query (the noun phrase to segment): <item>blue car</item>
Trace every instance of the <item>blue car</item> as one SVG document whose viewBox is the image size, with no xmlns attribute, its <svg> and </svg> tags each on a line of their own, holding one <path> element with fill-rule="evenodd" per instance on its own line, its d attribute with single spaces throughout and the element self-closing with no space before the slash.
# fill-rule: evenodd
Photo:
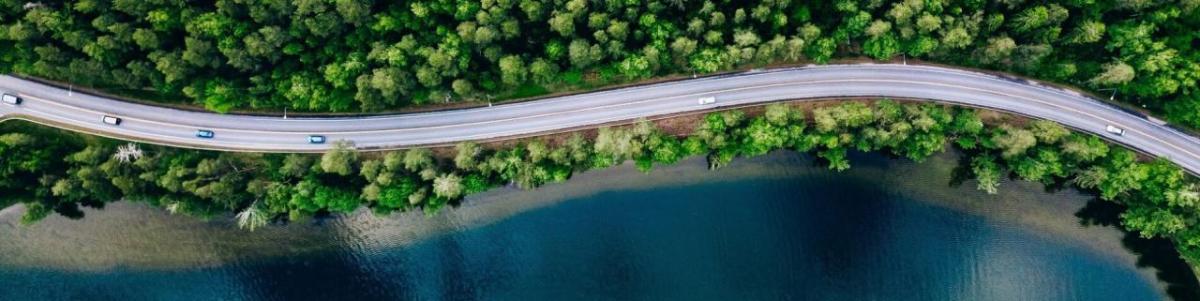
<svg viewBox="0 0 1200 301">
<path fill-rule="evenodd" d="M 195 136 L 199 138 L 210 139 L 214 137 L 214 132 L 213 132 L 209 130 L 197 130 Z"/>
<path fill-rule="evenodd" d="M 309 143 L 314 144 L 322 144 L 326 142 L 326 138 L 325 136 L 317 135 L 310 135 L 308 138 Z"/>
</svg>

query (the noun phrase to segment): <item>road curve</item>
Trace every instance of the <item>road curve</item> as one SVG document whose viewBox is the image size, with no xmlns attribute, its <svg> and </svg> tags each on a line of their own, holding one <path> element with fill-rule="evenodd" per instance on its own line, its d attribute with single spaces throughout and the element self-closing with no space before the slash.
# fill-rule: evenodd
<svg viewBox="0 0 1200 301">
<path fill-rule="evenodd" d="M 0 91 L 17 94 L 25 100 L 20 106 L 0 105 L 0 119 L 19 118 L 63 128 L 117 138 L 184 147 L 234 151 L 279 152 L 318 152 L 329 148 L 330 144 L 309 144 L 308 135 L 325 135 L 330 141 L 348 140 L 365 149 L 397 148 L 516 136 L 729 106 L 743 105 L 785 100 L 849 97 L 888 97 L 927 100 L 1001 110 L 1055 121 L 1170 160 L 1194 174 L 1200 174 L 1200 140 L 1156 122 L 1115 108 L 1076 92 L 1018 79 L 943 67 L 885 64 L 861 64 L 857 65 L 829 65 L 767 70 L 685 80 L 487 107 L 437 112 L 367 117 L 323 118 L 288 118 L 218 114 L 186 111 L 129 103 L 70 91 L 9 76 L 0 76 Z M 121 126 L 111 126 L 100 122 L 104 114 L 123 118 Z M 1113 135 L 1104 130 L 1108 124 L 1126 129 L 1124 136 Z M 195 138 L 198 128 L 216 132 L 213 139 Z M 702 105 L 696 99 L 708 96 L 716 97 L 716 104 Z"/>
</svg>

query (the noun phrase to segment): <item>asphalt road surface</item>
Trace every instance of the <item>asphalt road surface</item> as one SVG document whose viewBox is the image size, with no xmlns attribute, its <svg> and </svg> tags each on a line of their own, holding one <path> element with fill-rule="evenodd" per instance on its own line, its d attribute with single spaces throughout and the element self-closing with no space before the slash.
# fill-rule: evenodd
<svg viewBox="0 0 1200 301">
<path fill-rule="evenodd" d="M 0 105 L 0 117 L 23 119 L 58 127 L 116 138 L 184 147 L 234 151 L 276 152 L 319 152 L 331 147 L 331 143 L 313 144 L 308 141 L 309 135 L 324 135 L 329 141 L 348 140 L 360 149 L 381 149 L 444 144 L 462 141 L 522 136 L 621 121 L 717 108 L 785 100 L 809 100 L 845 97 L 888 97 L 926 100 L 994 109 L 1055 121 L 1172 161 L 1194 174 L 1200 174 L 1200 140 L 1168 127 L 1162 123 L 1120 110 L 1075 92 L 1024 80 L 942 67 L 883 64 L 831 65 L 768 70 L 677 81 L 481 108 L 384 116 L 332 118 L 291 118 L 233 115 L 186 111 L 129 103 L 70 91 L 8 76 L 0 76 L 0 91 L 18 95 L 25 100 L 20 106 Z M 118 127 L 100 121 L 105 114 L 124 119 Z M 211 140 L 195 137 L 198 129 L 211 130 L 216 134 Z M 1125 129 L 1124 135 L 1111 134 L 1105 130 L 1110 125 Z M 700 97 L 715 97 L 715 104 L 699 104 Z"/>
</svg>

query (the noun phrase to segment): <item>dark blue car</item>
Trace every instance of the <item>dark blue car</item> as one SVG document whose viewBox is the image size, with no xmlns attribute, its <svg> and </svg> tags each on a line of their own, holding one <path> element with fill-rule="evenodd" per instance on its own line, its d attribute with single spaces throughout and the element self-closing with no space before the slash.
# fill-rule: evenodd
<svg viewBox="0 0 1200 301">
<path fill-rule="evenodd" d="M 214 132 L 209 130 L 197 130 L 195 136 L 199 138 L 210 139 L 214 137 Z"/>
</svg>

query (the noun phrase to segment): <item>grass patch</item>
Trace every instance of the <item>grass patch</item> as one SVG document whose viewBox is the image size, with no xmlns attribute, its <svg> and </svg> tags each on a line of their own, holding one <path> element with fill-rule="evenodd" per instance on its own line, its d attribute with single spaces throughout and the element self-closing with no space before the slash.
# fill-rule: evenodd
<svg viewBox="0 0 1200 301">
<path fill-rule="evenodd" d="M 563 83 L 570 85 L 579 85 L 583 83 L 583 72 L 578 70 L 571 70 L 562 73 L 560 77 Z"/>
<path fill-rule="evenodd" d="M 541 85 L 532 83 L 527 83 L 509 90 L 507 93 L 501 95 L 499 99 L 503 100 L 510 99 L 515 99 L 531 97 L 549 94 L 550 90 Z"/>
</svg>

